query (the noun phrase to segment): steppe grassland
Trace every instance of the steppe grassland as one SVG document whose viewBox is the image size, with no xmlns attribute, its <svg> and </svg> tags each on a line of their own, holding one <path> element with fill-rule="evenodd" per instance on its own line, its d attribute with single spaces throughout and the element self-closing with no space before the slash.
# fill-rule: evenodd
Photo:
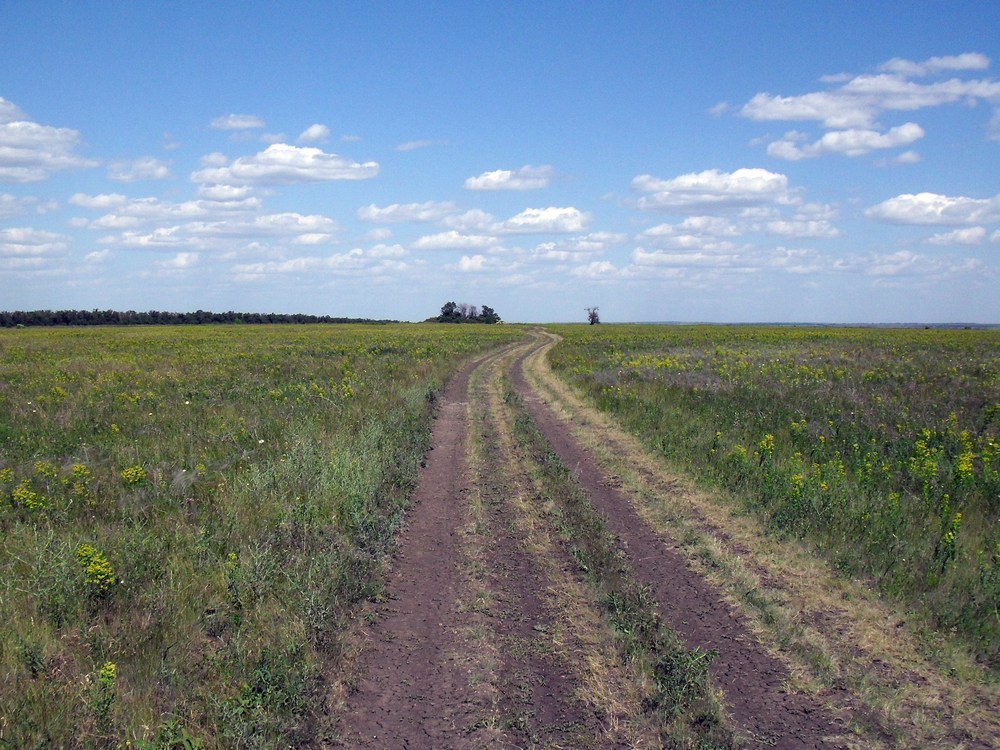
<svg viewBox="0 0 1000 750">
<path fill-rule="evenodd" d="M 810 538 L 844 572 L 872 580 L 885 594 L 928 616 L 936 628 L 958 632 L 994 670 L 1000 654 L 1000 330 L 863 329 L 718 326 L 552 326 L 565 340 L 550 353 L 553 368 L 682 471 L 730 490 L 763 515 L 775 532 Z"/>
<path fill-rule="evenodd" d="M 466 357 L 523 335 L 516 327 L 397 325 L 391 326 L 220 326 L 9 330 L 0 332 L 0 622 L 0 745 L 15 746 L 204 747 L 276 747 L 308 742 L 320 729 L 327 675 L 340 663 L 343 627 L 358 603 L 377 592 L 379 570 L 428 443 L 430 417 L 437 388 Z"/>
</svg>

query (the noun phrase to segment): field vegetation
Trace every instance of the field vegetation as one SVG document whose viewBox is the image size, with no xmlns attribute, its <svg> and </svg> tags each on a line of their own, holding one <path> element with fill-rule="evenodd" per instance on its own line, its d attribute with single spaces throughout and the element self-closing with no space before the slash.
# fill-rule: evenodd
<svg viewBox="0 0 1000 750">
<path fill-rule="evenodd" d="M 728 489 L 762 515 L 775 533 L 807 538 L 840 570 L 871 582 L 939 631 L 955 631 L 984 663 L 996 671 L 1000 655 L 1000 331 L 690 326 L 602 326 L 552 326 L 565 340 L 550 353 L 552 368 L 684 473 Z"/>
<path fill-rule="evenodd" d="M 342 661 L 345 628 L 360 602 L 377 593 L 383 563 L 427 445 L 433 403 L 444 379 L 467 357 L 523 335 L 517 328 L 496 326 L 218 326 L 0 330 L 0 659 L 0 747 L 268 748 L 304 744 L 322 736 L 329 677 Z"/>
</svg>

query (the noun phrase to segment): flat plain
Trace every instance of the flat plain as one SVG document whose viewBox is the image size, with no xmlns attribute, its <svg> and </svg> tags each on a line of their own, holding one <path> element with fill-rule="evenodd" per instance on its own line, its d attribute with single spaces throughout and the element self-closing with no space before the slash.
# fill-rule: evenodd
<svg viewBox="0 0 1000 750">
<path fill-rule="evenodd" d="M 0 618 L 0 744 L 15 747 L 261 748 L 278 747 L 995 747 L 998 740 L 997 656 L 1000 579 L 1000 333 L 989 331 L 642 326 L 418 326 L 204 326 L 1 331 L 0 336 Z"/>
</svg>

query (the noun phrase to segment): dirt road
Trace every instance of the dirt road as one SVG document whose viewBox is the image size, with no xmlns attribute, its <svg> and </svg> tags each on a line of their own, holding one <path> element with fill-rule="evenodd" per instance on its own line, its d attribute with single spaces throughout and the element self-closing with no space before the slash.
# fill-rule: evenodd
<svg viewBox="0 0 1000 750">
<path fill-rule="evenodd" d="M 632 452 L 582 417 L 579 403 L 571 411 L 545 368 L 544 352 L 554 339 L 542 333 L 470 364 L 451 380 L 442 396 L 429 453 L 392 561 L 387 600 L 373 605 L 338 726 L 335 746 L 392 748 L 735 747 L 818 748 L 903 746 L 873 713 L 838 684 L 804 691 L 793 660 L 784 658 L 774 643 L 763 644 L 745 615 L 662 527 L 651 522 L 637 497 L 580 436 L 588 430 L 627 463 Z M 638 638 L 609 615 L 609 603 L 621 600 L 584 560 L 570 513 L 545 478 L 546 465 L 558 466 L 573 495 L 580 497 L 611 546 L 613 578 L 633 580 L 643 606 L 694 655 L 711 654 L 710 689 L 698 700 L 663 701 L 661 653 L 637 651 Z M 675 485 L 637 456 L 635 465 L 662 502 L 670 504 Z M 534 445 L 525 436 L 529 428 L 541 436 Z M 967 747 L 987 746 L 966 735 Z"/>
</svg>

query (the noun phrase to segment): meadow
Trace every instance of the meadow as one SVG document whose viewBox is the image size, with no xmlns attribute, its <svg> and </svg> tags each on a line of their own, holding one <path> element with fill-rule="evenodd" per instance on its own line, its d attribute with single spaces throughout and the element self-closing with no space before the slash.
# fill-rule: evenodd
<svg viewBox="0 0 1000 750">
<path fill-rule="evenodd" d="M 839 570 L 868 582 L 936 631 L 957 633 L 983 662 L 995 670 L 1000 662 L 1000 330 L 865 329 L 731 326 L 599 326 L 550 326 L 564 339 L 549 355 L 554 370 L 683 473 L 728 492 L 750 512 L 759 513 L 775 533 L 805 538 Z"/>
<path fill-rule="evenodd" d="M 524 335 L 514 327 L 411 325 L 363 326 L 230 326 L 0 330 L 0 622 L 0 747 L 266 748 L 307 743 L 322 736 L 331 681 L 343 659 L 347 627 L 364 600 L 377 595 L 386 554 L 427 445 L 436 394 L 447 376 L 468 357 Z"/>
</svg>

